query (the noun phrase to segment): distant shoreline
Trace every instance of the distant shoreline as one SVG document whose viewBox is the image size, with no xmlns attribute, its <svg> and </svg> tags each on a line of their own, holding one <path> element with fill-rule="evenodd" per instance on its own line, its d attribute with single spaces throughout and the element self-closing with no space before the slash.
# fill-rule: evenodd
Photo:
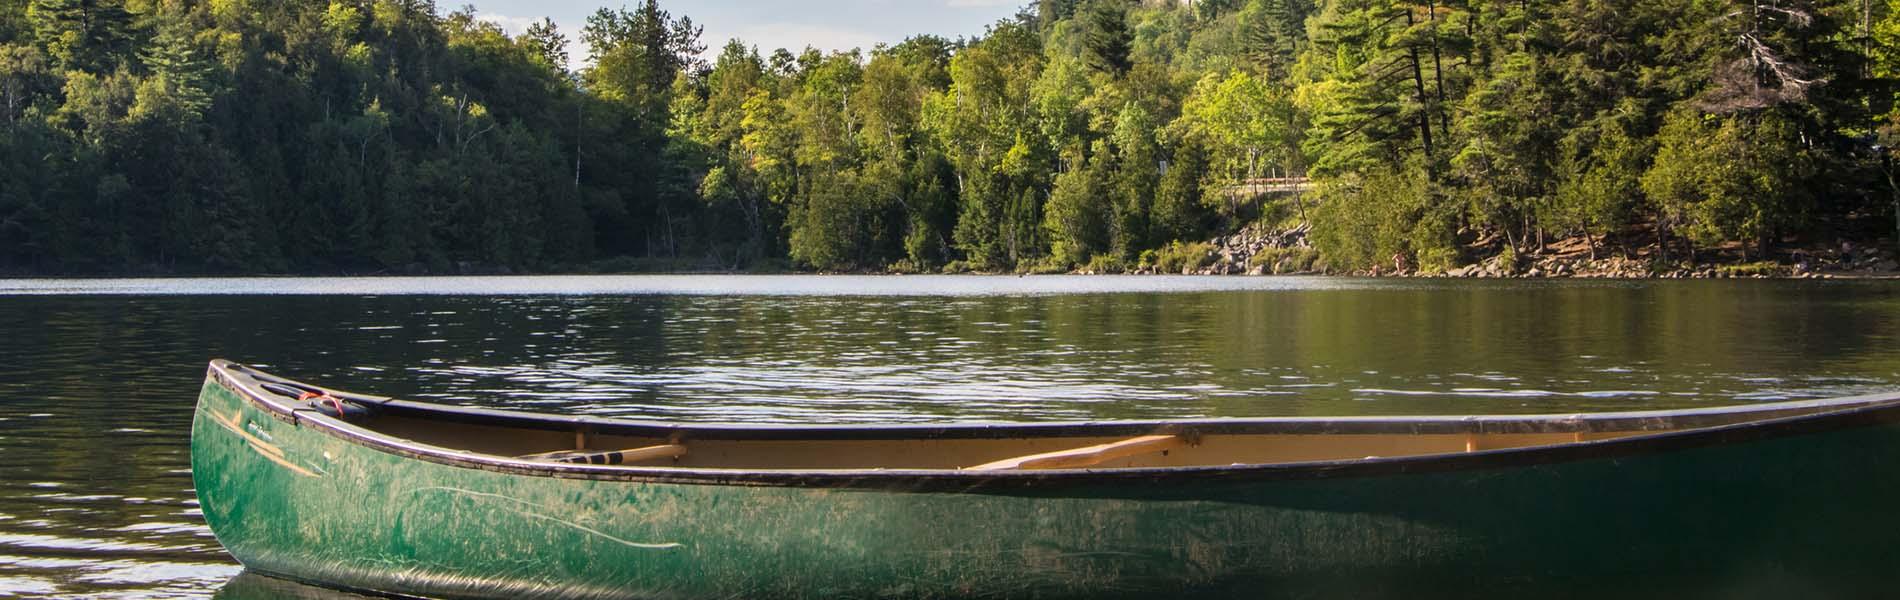
<svg viewBox="0 0 1900 600">
<path fill-rule="evenodd" d="M 1506 246 L 1466 246 L 1460 252 L 1466 259 L 1455 267 L 1422 268 L 1413 264 L 1410 254 L 1395 255 L 1391 264 L 1359 269 L 1333 269 L 1309 240 L 1310 224 L 1293 223 L 1276 228 L 1257 223 L 1201 242 L 1167 244 L 1158 252 L 1145 252 L 1140 261 L 1112 261 L 1073 268 L 1054 268 L 1032 259 L 1016 270 L 967 269 L 968 263 L 953 261 L 948 266 L 930 270 L 906 269 L 900 264 L 885 268 L 847 269 L 798 269 L 782 258 L 757 260 L 750 268 L 716 268 L 711 258 L 617 257 L 531 270 L 466 261 L 421 264 L 374 270 L 346 269 L 267 273 L 173 271 L 157 265 L 90 273 L 53 273 L 0 269 L 0 279 L 106 280 L 119 279 L 278 278 L 331 278 L 759 275 L 836 276 L 962 275 L 1000 277 L 1038 275 L 1311 276 L 1399 278 L 1550 279 L 1900 279 L 1900 255 L 1887 240 L 1817 243 L 1777 247 L 1765 255 L 1745 255 L 1736 247 L 1699 252 L 1693 261 L 1676 256 L 1666 261 L 1648 251 L 1613 250 L 1600 247 L 1592 257 L 1590 241 L 1580 237 L 1552 240 L 1535 250 L 1519 252 Z"/>
<path fill-rule="evenodd" d="M 1609 268 L 1549 272 L 1534 268 L 1507 273 L 1485 269 L 1483 262 L 1447 271 L 1430 272 L 1357 270 L 1342 272 L 1307 271 L 1284 273 L 1198 271 L 1181 273 L 1146 271 L 1139 272 L 1105 273 L 1082 270 L 1046 273 L 996 271 L 922 272 L 883 270 L 824 271 L 814 270 L 698 270 L 609 272 L 578 270 L 419 273 L 363 272 L 265 273 L 167 273 L 133 272 L 98 274 L 60 274 L 0 272 L 0 280 L 43 280 L 66 281 L 224 279 L 314 279 L 337 278 L 366 279 L 504 277 L 727 276 L 788 276 L 811 277 L 850 276 L 890 277 L 925 276 L 949 276 L 983 278 L 1054 276 L 1122 277 L 1212 277 L 1225 278 L 1280 277 L 1285 278 L 1312 277 L 1408 279 L 1596 279 L 1619 280 L 1680 279 L 1862 279 L 1877 280 L 1900 279 L 1900 269 L 1837 269 L 1799 270 L 1796 265 L 1779 263 L 1709 264 L 1657 272 L 1632 272 Z"/>
</svg>

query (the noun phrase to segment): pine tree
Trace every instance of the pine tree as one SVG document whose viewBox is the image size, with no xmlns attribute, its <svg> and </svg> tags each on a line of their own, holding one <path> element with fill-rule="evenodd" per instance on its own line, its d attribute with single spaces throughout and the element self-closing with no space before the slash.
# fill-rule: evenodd
<svg viewBox="0 0 1900 600">
<path fill-rule="evenodd" d="M 149 115 L 180 122 L 196 121 L 211 107 L 213 99 L 210 91 L 212 66 L 200 56 L 192 41 L 190 31 L 181 22 L 164 26 L 142 54 L 142 61 L 150 76 L 141 86 L 137 103 L 133 109 L 133 116 Z"/>
<path fill-rule="evenodd" d="M 1106 204 L 1107 193 L 1105 177 L 1107 156 L 1105 151 L 1096 151 L 1091 161 L 1078 156 L 1065 161 L 1075 166 L 1068 171 L 1056 176 L 1054 186 L 1044 211 L 1043 229 L 1051 243 L 1051 256 L 1064 268 L 1086 265 L 1092 256 L 1107 249 L 1112 211 Z"/>
<path fill-rule="evenodd" d="M 1046 30 L 1063 20 L 1070 19 L 1074 14 L 1081 0 L 1036 0 L 1036 13 L 1037 23 L 1040 29 Z"/>
<path fill-rule="evenodd" d="M 1318 51 L 1332 56 L 1332 78 L 1340 84 L 1330 102 L 1321 106 L 1308 139 L 1309 150 L 1319 157 L 1311 169 L 1316 177 L 1361 173 L 1404 162 L 1403 157 L 1413 146 L 1413 137 L 1424 129 L 1423 148 L 1430 154 L 1429 117 L 1422 112 L 1422 101 L 1409 89 L 1420 70 L 1415 54 L 1387 47 L 1401 14 L 1379 0 L 1345 0 L 1334 6 L 1335 17 L 1321 26 L 1322 37 L 1314 41 Z"/>
<path fill-rule="evenodd" d="M 114 0 L 33 0 L 26 11 L 40 45 L 65 69 L 99 73 L 109 72 L 122 61 L 131 48 L 132 38 L 131 34 L 132 18 L 121 2 Z"/>
<path fill-rule="evenodd" d="M 1190 137 L 1176 146 L 1173 156 L 1161 174 L 1151 212 L 1149 239 L 1158 247 L 1169 242 L 1200 239 L 1205 233 L 1210 218 L 1201 199 L 1202 189 L 1209 167 L 1205 149 L 1196 137 Z"/>
<path fill-rule="evenodd" d="M 566 77 L 570 59 L 566 46 L 568 39 L 551 19 L 544 18 L 543 20 L 530 25 L 520 39 L 535 55 L 545 62 L 546 66 L 563 79 Z"/>
<path fill-rule="evenodd" d="M 1132 65 L 1130 58 L 1132 35 L 1127 26 L 1128 5 L 1126 0 L 1091 0 L 1084 11 L 1085 29 L 1084 45 L 1087 64 L 1095 70 L 1117 77 L 1127 72 Z"/>
<path fill-rule="evenodd" d="M 1250 0 L 1238 17 L 1243 49 L 1249 59 L 1256 63 L 1271 81 L 1285 80 L 1307 41 L 1305 21 L 1314 8 L 1309 0 Z"/>
</svg>

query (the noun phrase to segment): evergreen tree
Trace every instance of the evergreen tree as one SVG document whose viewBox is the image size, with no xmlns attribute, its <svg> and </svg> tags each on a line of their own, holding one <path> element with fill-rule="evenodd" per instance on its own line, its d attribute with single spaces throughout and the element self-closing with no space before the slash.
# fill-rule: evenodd
<svg viewBox="0 0 1900 600">
<path fill-rule="evenodd" d="M 1190 137 L 1178 145 L 1171 160 L 1161 174 L 1151 212 L 1149 239 L 1154 241 L 1154 248 L 1170 242 L 1199 239 L 1204 235 L 1209 224 L 1209 217 L 1202 201 L 1202 185 L 1207 178 L 1208 164 L 1204 147 L 1198 142 L 1198 138 Z"/>
<path fill-rule="evenodd" d="M 1279 81 L 1289 76 L 1299 55 L 1306 45 L 1306 20 L 1314 8 L 1309 0 L 1249 0 L 1238 16 L 1245 53 L 1270 80 Z"/>
<path fill-rule="evenodd" d="M 1157 126 L 1152 116 L 1140 104 L 1131 102 L 1125 105 L 1118 116 L 1110 138 L 1115 160 L 1112 178 L 1108 183 L 1108 191 L 1114 208 L 1109 247 L 1111 255 L 1122 261 L 1130 261 L 1137 257 L 1140 251 L 1151 247 L 1151 213 L 1160 178 L 1160 148 L 1155 136 Z"/>
<path fill-rule="evenodd" d="M 555 74 L 563 79 L 567 77 L 570 59 L 567 47 L 568 38 L 559 31 L 557 25 L 550 19 L 544 18 L 543 20 L 532 24 L 528 27 L 520 41 Z"/>
<path fill-rule="evenodd" d="M 1037 21 L 1041 29 L 1045 30 L 1057 23 L 1070 18 L 1074 15 L 1081 0 L 1036 0 L 1035 4 Z"/>
<path fill-rule="evenodd" d="M 100 73 L 109 72 L 123 61 L 132 47 L 132 17 L 119 0 L 32 0 L 26 12 L 39 44 L 64 69 Z"/>
<path fill-rule="evenodd" d="M 1553 205 L 1544 218 L 1559 227 L 1576 230 L 1585 236 L 1591 258 L 1596 258 L 1600 240 L 1623 229 L 1640 203 L 1642 191 L 1641 180 L 1647 160 L 1653 152 L 1648 142 L 1628 135 L 1620 125 L 1608 124 L 1600 134 L 1592 136 L 1577 135 L 1566 139 L 1564 152 L 1568 157 L 1559 167 L 1560 178 L 1554 191 Z"/>
<path fill-rule="evenodd" d="M 0 45 L 0 123 L 9 128 L 17 124 L 25 115 L 28 108 L 41 98 L 48 96 L 57 89 L 56 82 L 45 56 L 36 48 L 28 44 L 6 43 Z"/>
<path fill-rule="evenodd" d="M 1119 76 L 1127 72 L 1131 66 L 1129 53 L 1132 37 L 1127 25 L 1128 0 L 1088 0 L 1085 11 L 1084 45 L 1087 63 L 1091 68 L 1112 76 Z"/>
<path fill-rule="evenodd" d="M 1057 176 L 1044 213 L 1043 228 L 1051 242 L 1051 257 L 1064 267 L 1073 267 L 1087 264 L 1092 256 L 1109 248 L 1112 209 L 1104 203 L 1107 198 L 1105 175 L 1107 158 L 1105 151 L 1098 150 L 1092 162 L 1077 156 L 1068 161 L 1077 167 Z"/>
<path fill-rule="evenodd" d="M 137 103 L 132 110 L 133 116 L 148 116 L 180 122 L 195 122 L 209 110 L 212 104 L 212 66 L 202 58 L 194 44 L 188 26 L 182 23 L 172 23 L 164 27 L 143 52 L 142 61 L 150 76 L 140 88 Z"/>
</svg>

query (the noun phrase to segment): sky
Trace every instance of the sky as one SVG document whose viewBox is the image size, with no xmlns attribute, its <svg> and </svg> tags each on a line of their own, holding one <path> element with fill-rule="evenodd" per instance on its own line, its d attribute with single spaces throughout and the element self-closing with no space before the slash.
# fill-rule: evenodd
<svg viewBox="0 0 1900 600">
<path fill-rule="evenodd" d="M 869 49 L 877 43 L 893 43 L 924 32 L 951 38 L 981 35 L 987 25 L 1014 14 L 1027 0 L 661 0 L 661 8 L 676 17 L 687 16 L 704 29 L 702 43 L 708 47 L 707 59 L 715 56 L 728 40 L 737 37 L 766 54 L 781 46 L 796 51 L 808 45 L 824 50 Z M 635 7 L 641 0 L 525 0 L 481 0 L 474 3 L 477 15 L 516 35 L 543 17 L 552 18 L 572 42 L 569 52 L 577 68 L 587 53 L 576 40 L 587 16 L 602 7 Z M 463 2 L 451 0 L 437 3 L 447 9 L 461 7 Z"/>
</svg>

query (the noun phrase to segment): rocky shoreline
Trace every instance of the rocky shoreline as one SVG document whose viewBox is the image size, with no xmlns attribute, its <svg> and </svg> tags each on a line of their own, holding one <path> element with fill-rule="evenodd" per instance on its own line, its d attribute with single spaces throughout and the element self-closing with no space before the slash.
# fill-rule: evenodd
<svg viewBox="0 0 1900 600">
<path fill-rule="evenodd" d="M 1460 278 L 1606 278 L 1629 279 L 1647 278 L 1668 279 L 1775 278 L 1793 279 L 1857 277 L 1900 277 L 1900 268 L 1890 254 L 1852 262 L 1840 260 L 1787 262 L 1770 261 L 1693 264 L 1661 264 L 1625 257 L 1597 258 L 1562 256 L 1530 256 L 1513 264 L 1504 256 L 1497 256 L 1486 261 L 1437 273 L 1402 272 L 1390 274 L 1399 276 Z"/>
<path fill-rule="evenodd" d="M 1330 269 L 1310 240 L 1311 226 L 1303 223 L 1283 230 L 1253 224 L 1235 233 L 1192 244 L 1177 244 L 1161 253 L 1144 254 L 1140 268 L 1117 266 L 1105 270 L 1077 269 L 1068 274 L 1213 275 L 1248 276 L 1283 275 L 1326 275 L 1372 277 L 1478 278 L 1719 279 L 1723 278 L 1788 279 L 1831 278 L 1900 279 L 1900 255 L 1889 247 L 1851 246 L 1834 249 L 1807 248 L 1786 251 L 1768 260 L 1744 261 L 1732 257 L 1695 262 L 1666 262 L 1643 256 L 1602 255 L 1591 259 L 1581 238 L 1552 243 L 1542 252 L 1515 253 L 1467 247 L 1466 255 L 1489 255 L 1473 263 L 1445 270 L 1420 270 L 1398 261 L 1392 268 L 1345 270 Z M 460 261 L 438 271 L 419 264 L 400 269 L 356 272 L 248 274 L 175 272 L 154 268 L 103 273 L 57 274 L 0 270 L 0 278 L 172 278 L 217 276 L 240 277 L 337 277 L 686 274 L 838 274 L 901 275 L 915 272 L 877 269 L 838 272 L 797 270 L 781 262 L 766 268 L 736 269 L 712 267 L 694 268 L 693 262 L 676 259 L 618 259 L 535 271 L 525 271 Z M 1000 270 L 990 275 L 1023 274 Z"/>
<path fill-rule="evenodd" d="M 1508 252 L 1496 254 L 1467 265 L 1446 270 L 1417 270 L 1400 263 L 1391 269 L 1331 270 L 1321 261 L 1310 240 L 1310 225 L 1302 224 L 1284 231 L 1253 225 L 1231 235 L 1217 237 L 1193 247 L 1205 253 L 1200 262 L 1175 269 L 1150 266 L 1133 272 L 1140 274 L 1241 275 L 1321 274 L 1388 277 L 1462 278 L 1605 278 L 1628 279 L 1812 278 L 1900 278 L 1900 257 L 1890 248 L 1864 249 L 1850 245 L 1838 250 L 1797 250 L 1771 260 L 1752 261 L 1724 260 L 1697 262 L 1665 262 L 1644 257 L 1606 256 L 1591 258 L 1586 252 L 1574 250 L 1519 254 Z"/>
</svg>

